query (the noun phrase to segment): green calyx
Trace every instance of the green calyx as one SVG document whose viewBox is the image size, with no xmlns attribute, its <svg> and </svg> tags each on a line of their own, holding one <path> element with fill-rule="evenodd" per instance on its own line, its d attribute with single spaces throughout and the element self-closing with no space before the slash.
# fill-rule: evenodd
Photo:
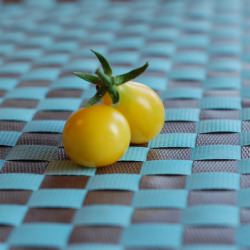
<svg viewBox="0 0 250 250">
<path fill-rule="evenodd" d="M 91 50 L 95 55 L 99 61 L 102 67 L 102 71 L 99 67 L 95 72 L 95 74 L 91 74 L 82 72 L 74 72 L 75 75 L 84 80 L 96 85 L 97 92 L 93 97 L 89 99 L 85 106 L 91 106 L 100 101 L 107 92 L 112 100 L 113 104 L 119 102 L 119 93 L 117 89 L 118 86 L 123 84 L 137 77 L 144 72 L 147 68 L 149 64 L 147 62 L 142 66 L 120 75 L 114 76 L 112 74 L 112 68 L 110 64 L 106 58 L 98 52 Z"/>
</svg>

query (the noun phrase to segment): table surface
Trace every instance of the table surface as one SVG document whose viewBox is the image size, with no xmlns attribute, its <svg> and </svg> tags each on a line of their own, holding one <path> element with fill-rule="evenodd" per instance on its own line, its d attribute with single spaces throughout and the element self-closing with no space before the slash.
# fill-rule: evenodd
<svg viewBox="0 0 250 250">
<path fill-rule="evenodd" d="M 22 249 L 145 250 L 183 249 L 188 250 L 242 250 L 250 249 L 250 51 L 250 0 L 198 1 L 193 0 L 179 1 L 113 1 L 109 0 L 95 1 L 88 0 L 75 3 L 58 3 L 54 1 L 28 1 L 18 4 L 0 4 L 0 210 L 0 249 Z M 81 168 L 70 161 L 65 154 L 61 139 L 61 133 L 66 120 L 72 112 L 80 107 L 93 93 L 93 89 L 85 82 L 73 76 L 72 71 L 92 71 L 99 65 L 89 49 L 100 51 L 109 57 L 117 73 L 124 72 L 147 61 L 151 62 L 149 70 L 137 79 L 156 90 L 164 101 L 166 113 L 166 123 L 160 135 L 146 145 L 131 146 L 125 156 L 114 165 L 104 168 Z"/>
</svg>

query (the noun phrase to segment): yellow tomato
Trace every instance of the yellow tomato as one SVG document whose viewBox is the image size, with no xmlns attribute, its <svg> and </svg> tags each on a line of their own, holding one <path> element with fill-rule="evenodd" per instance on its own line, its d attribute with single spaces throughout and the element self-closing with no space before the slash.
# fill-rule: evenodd
<svg viewBox="0 0 250 250">
<path fill-rule="evenodd" d="M 77 111 L 70 116 L 65 125 L 63 133 L 63 142 L 66 153 L 73 161 L 81 165 L 89 167 L 98 167 L 111 164 L 119 160 L 126 151 L 130 142 L 130 129 L 127 121 L 123 115 L 120 112 L 113 108 L 105 105 L 96 105 L 89 108 L 84 108 Z"/>
<path fill-rule="evenodd" d="M 130 126 L 131 132 L 131 142 L 136 144 L 145 143 L 155 137 L 161 130 L 164 124 L 165 116 L 164 106 L 162 102 L 157 93 L 147 86 L 133 81 L 130 81 L 121 85 L 117 86 L 117 90 L 119 94 L 119 102 L 113 105 L 109 94 L 107 92 L 103 99 L 103 103 L 107 105 L 111 105 L 118 110 L 124 115 L 128 122 Z"/>
<path fill-rule="evenodd" d="M 84 80 L 94 84 L 96 87 L 96 94 L 88 101 L 87 105 L 94 105 L 102 100 L 104 104 L 112 106 L 123 114 L 127 120 L 129 124 L 131 132 L 131 142 L 137 144 L 146 143 L 157 135 L 161 130 L 164 124 L 165 116 L 164 106 L 158 95 L 150 88 L 145 85 L 132 81 L 133 79 L 137 77 L 145 71 L 150 64 L 146 62 L 143 66 L 134 69 L 126 73 L 118 75 L 113 75 L 113 70 L 108 60 L 101 54 L 92 50 L 102 67 L 102 71 L 100 68 L 96 69 L 95 74 L 91 74 L 83 72 L 74 72 L 74 74 Z"/>
</svg>

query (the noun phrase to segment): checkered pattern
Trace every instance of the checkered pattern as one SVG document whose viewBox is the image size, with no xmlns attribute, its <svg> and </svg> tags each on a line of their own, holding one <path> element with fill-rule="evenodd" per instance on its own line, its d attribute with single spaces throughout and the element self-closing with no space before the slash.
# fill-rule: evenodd
<svg viewBox="0 0 250 250">
<path fill-rule="evenodd" d="M 55 1 L 37 1 L 27 0 L 20 4 L 0 4 L 0 204 L 0 250 L 6 249 L 119 250 L 167 250 L 172 249 L 195 250 L 250 250 L 250 60 L 250 0 L 182 0 L 127 1 L 109 0 L 87 0 L 74 3 L 59 3 Z M 102 52 L 109 57 L 117 73 L 123 72 L 148 60 L 150 64 L 149 70 L 138 79 L 153 88 L 162 96 L 166 109 L 166 122 L 161 134 L 149 143 L 141 146 L 132 145 L 121 161 L 106 168 L 95 169 L 81 168 L 70 161 L 65 154 L 61 139 L 61 133 L 66 120 L 72 112 L 80 107 L 95 91 L 85 82 L 72 76 L 72 71 L 93 71 L 98 65 L 89 48 Z"/>
</svg>

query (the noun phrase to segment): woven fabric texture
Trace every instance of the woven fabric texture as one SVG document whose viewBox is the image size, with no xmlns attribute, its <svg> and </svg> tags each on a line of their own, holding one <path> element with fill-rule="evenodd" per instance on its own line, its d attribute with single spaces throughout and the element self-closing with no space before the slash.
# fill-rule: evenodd
<svg viewBox="0 0 250 250">
<path fill-rule="evenodd" d="M 27 0 L 16 3 L 0 2 L 0 250 L 44 249 L 49 250 L 173 250 L 250 250 L 250 72 L 250 0 L 154 0 L 150 1 L 88 0 L 66 2 L 49 0 L 37 1 Z M 99 65 L 89 48 L 100 51 L 109 57 L 117 74 L 149 60 L 150 68 L 138 79 L 158 92 L 164 102 L 166 114 L 166 120 L 162 133 L 146 145 L 132 145 L 120 161 L 106 168 L 82 168 L 70 161 L 64 151 L 61 135 L 65 122 L 71 113 L 79 108 L 93 93 L 93 89 L 85 82 L 73 76 L 72 71 L 83 71 L 92 72 Z"/>
</svg>

